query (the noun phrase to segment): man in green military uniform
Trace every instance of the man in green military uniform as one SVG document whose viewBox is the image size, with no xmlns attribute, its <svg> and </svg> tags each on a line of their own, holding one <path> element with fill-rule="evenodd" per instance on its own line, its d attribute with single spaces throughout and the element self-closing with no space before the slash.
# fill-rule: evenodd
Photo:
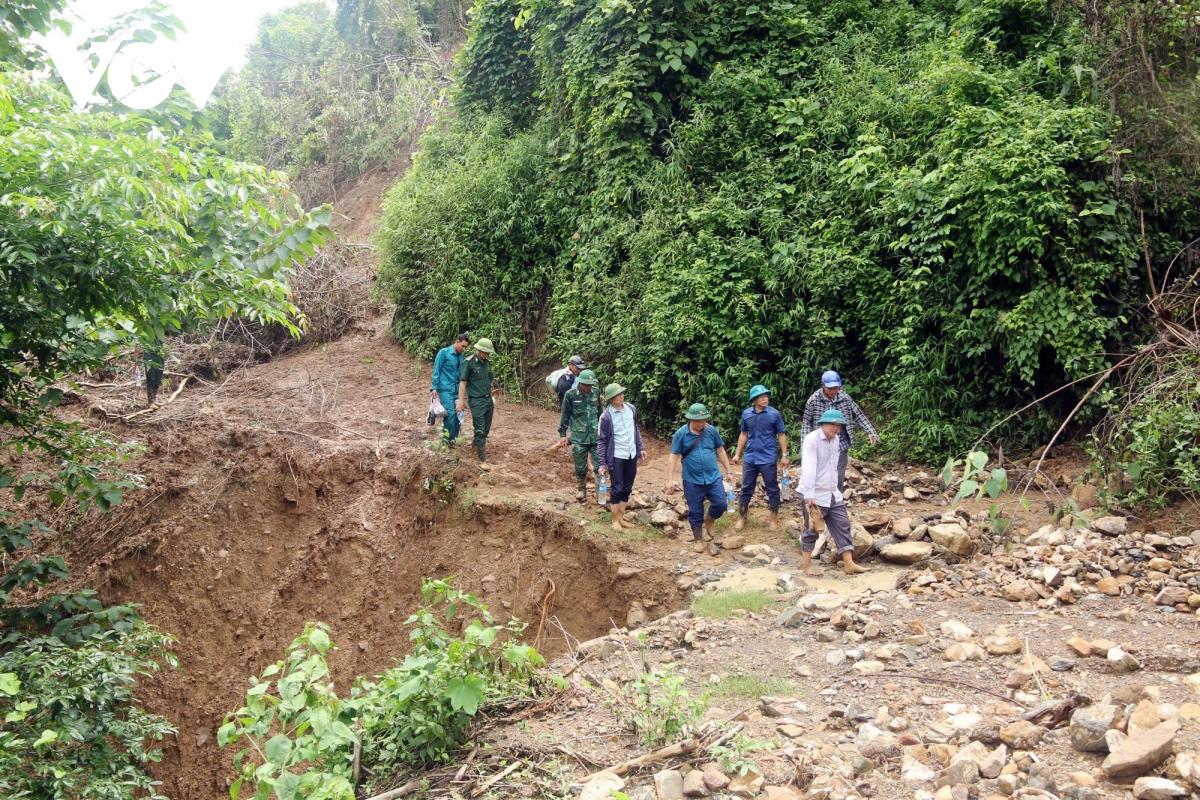
<svg viewBox="0 0 1200 800">
<path fill-rule="evenodd" d="M 578 377 L 578 386 L 564 395 L 560 417 L 559 433 L 562 445 L 571 444 L 577 483 L 577 500 L 586 501 L 586 479 L 588 471 L 588 457 L 590 453 L 593 470 L 598 470 L 600 466 L 597 447 L 598 439 L 598 424 L 602 403 L 597 388 L 598 380 L 592 370 L 582 370 Z"/>
<path fill-rule="evenodd" d="M 461 368 L 459 389 L 456 410 L 463 411 L 468 406 L 471 412 L 473 428 L 473 444 L 480 462 L 486 462 L 486 444 L 493 418 L 494 406 L 492 395 L 493 372 L 487 358 L 495 351 L 489 338 L 481 338 L 475 343 L 475 354 L 464 360 Z"/>
</svg>

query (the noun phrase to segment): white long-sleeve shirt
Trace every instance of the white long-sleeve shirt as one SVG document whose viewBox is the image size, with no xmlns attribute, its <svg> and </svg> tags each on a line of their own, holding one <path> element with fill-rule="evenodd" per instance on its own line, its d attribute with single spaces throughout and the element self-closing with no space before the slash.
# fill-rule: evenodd
<svg viewBox="0 0 1200 800">
<path fill-rule="evenodd" d="M 838 464 L 841 451 L 839 437 L 827 438 L 821 425 L 804 437 L 802 447 L 800 490 L 805 499 L 814 499 L 820 507 L 828 507 L 844 500 L 838 488 Z"/>
</svg>

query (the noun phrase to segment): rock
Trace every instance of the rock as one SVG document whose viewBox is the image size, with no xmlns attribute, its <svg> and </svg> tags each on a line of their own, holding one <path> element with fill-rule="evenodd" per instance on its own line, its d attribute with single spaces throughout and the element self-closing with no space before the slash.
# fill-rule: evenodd
<svg viewBox="0 0 1200 800">
<path fill-rule="evenodd" d="M 1115 578 L 1110 577 L 1104 578 L 1096 582 L 1096 589 L 1101 593 L 1108 596 L 1116 596 L 1120 594 L 1120 586 Z"/>
<path fill-rule="evenodd" d="M 1013 689 L 1019 689 L 1025 686 L 1032 679 L 1033 675 L 1032 671 L 1026 667 L 1020 667 L 1011 671 L 1006 678 L 1005 683 L 1005 687 Z"/>
<path fill-rule="evenodd" d="M 946 659 L 953 662 L 976 661 L 983 661 L 986 657 L 985 651 L 978 645 L 971 643 L 959 642 L 947 648 L 944 653 Z"/>
<path fill-rule="evenodd" d="M 920 524 L 920 520 L 916 518 L 909 518 L 907 517 L 894 520 L 892 525 L 891 534 L 900 539 L 907 539 L 915 527 Z"/>
<path fill-rule="evenodd" d="M 1003 595 L 1006 600 L 1013 602 L 1030 601 L 1041 597 L 1025 579 L 1018 579 L 1005 586 L 1003 590 Z"/>
<path fill-rule="evenodd" d="M 824 611 L 831 612 L 840 608 L 846 604 L 847 600 L 846 596 L 835 594 L 814 594 L 802 598 L 800 602 L 800 608 L 806 611 Z"/>
<path fill-rule="evenodd" d="M 905 565 L 910 565 L 926 560 L 932 555 L 933 547 L 929 542 L 910 541 L 889 545 L 881 549 L 880 556 L 884 561 Z"/>
<path fill-rule="evenodd" d="M 854 664 L 853 669 L 857 672 L 864 675 L 877 674 L 884 671 L 885 666 L 882 662 L 871 660 L 865 660 Z"/>
<path fill-rule="evenodd" d="M 1189 721 L 1200 719 L 1200 704 L 1190 703 L 1183 703 L 1179 708 L 1179 716 L 1183 719 Z"/>
<path fill-rule="evenodd" d="M 801 794 L 793 788 L 788 786 L 769 786 L 765 788 L 764 796 L 766 800 L 801 800 Z"/>
<path fill-rule="evenodd" d="M 679 770 L 662 770 L 654 775 L 657 800 L 680 800 L 684 797 L 683 788 L 683 778 Z"/>
<path fill-rule="evenodd" d="M 1067 640 L 1066 644 L 1078 655 L 1085 658 L 1090 656 L 1092 652 L 1090 644 L 1087 640 L 1077 635 L 1076 635 Z"/>
<path fill-rule="evenodd" d="M 979 772 L 982 777 L 988 779 L 993 779 L 998 777 L 1006 762 L 1008 753 L 1007 748 L 1004 744 L 1000 744 L 983 758 L 979 760 Z"/>
<path fill-rule="evenodd" d="M 1140 662 L 1130 654 L 1125 652 L 1119 647 L 1114 647 L 1109 650 L 1107 654 L 1107 662 L 1112 670 L 1116 672 L 1126 673 L 1140 670 L 1141 666 Z"/>
<path fill-rule="evenodd" d="M 1124 732 L 1114 728 L 1107 731 L 1104 736 L 1107 747 L 1107 751 L 1111 753 L 1117 750 L 1124 744 L 1128 737 Z"/>
<path fill-rule="evenodd" d="M 742 547 L 740 551 L 742 555 L 752 558 L 758 556 L 771 556 L 774 552 L 770 546 L 763 544 L 749 544 Z"/>
<path fill-rule="evenodd" d="M 1173 719 L 1163 723 L 1153 729 L 1128 738 L 1103 761 L 1102 767 L 1108 776 L 1112 779 L 1142 774 L 1156 767 L 1171 754 L 1175 737 L 1179 726 L 1178 720 Z"/>
<path fill-rule="evenodd" d="M 1187 604 L 1191 595 L 1191 591 L 1185 587 L 1169 587 L 1165 586 L 1159 591 L 1154 600 L 1155 605 L 1164 605 L 1175 606 L 1181 604 Z M 1151 563 L 1153 566 L 1153 559 Z"/>
<path fill-rule="evenodd" d="M 740 795 L 744 797 L 754 797 L 759 793 L 765 781 L 764 777 L 755 766 L 751 765 L 744 774 L 740 772 L 732 777 L 728 786 L 729 793 Z"/>
<path fill-rule="evenodd" d="M 631 628 L 635 628 L 645 624 L 648 618 L 642 603 L 639 601 L 633 601 L 630 605 L 627 615 L 626 622 L 626 627 Z"/>
<path fill-rule="evenodd" d="M 704 782 L 702 771 L 694 769 L 686 774 L 683 778 L 683 794 L 687 797 L 704 797 L 710 794 L 710 790 Z"/>
<path fill-rule="evenodd" d="M 989 716 L 973 727 L 969 734 L 969 738 L 974 741 L 978 741 L 988 745 L 995 746 L 1001 743 L 1000 731 L 1004 724 L 1001 720 Z"/>
<path fill-rule="evenodd" d="M 1091 523 L 1091 529 L 1098 532 L 1113 536 L 1124 535 L 1127 531 L 1127 521 L 1124 517 L 1106 516 L 1099 518 Z"/>
<path fill-rule="evenodd" d="M 786 609 L 775 618 L 774 625 L 778 627 L 793 628 L 797 628 L 802 625 L 806 614 L 799 608 L 794 607 Z"/>
<path fill-rule="evenodd" d="M 1183 779 L 1194 785 L 1200 785 L 1200 753 L 1192 752 L 1184 752 L 1176 755 L 1174 764 L 1176 768 Z"/>
<path fill-rule="evenodd" d="M 1052 794 L 1057 791 L 1057 784 L 1050 765 L 1044 761 L 1034 762 L 1028 771 L 1029 777 L 1026 785 L 1028 790 L 1035 790 L 1042 791 Z"/>
<path fill-rule="evenodd" d="M 936 782 L 939 787 L 951 787 L 963 784 L 973 784 L 979 781 L 979 768 L 977 762 L 969 758 L 965 758 L 956 762 L 952 762 L 943 772 Z"/>
<path fill-rule="evenodd" d="M 854 757 L 852 761 L 852 768 L 855 775 L 862 775 L 870 773 L 874 768 L 874 763 L 869 759 L 860 755 Z"/>
<path fill-rule="evenodd" d="M 911 501 L 916 501 L 921 499 L 920 493 L 914 486 L 905 486 L 902 491 L 904 499 Z"/>
<path fill-rule="evenodd" d="M 974 632 L 966 625 L 956 620 L 952 619 L 942 623 L 940 627 L 942 634 L 951 638 L 956 642 L 964 642 L 969 640 L 974 636 Z"/>
<path fill-rule="evenodd" d="M 1190 790 L 1166 778 L 1154 777 L 1140 777 L 1134 782 L 1133 795 L 1137 800 L 1171 800 L 1169 798 L 1186 797 L 1190 794 Z"/>
<path fill-rule="evenodd" d="M 650 514 L 650 524 L 657 527 L 665 527 L 669 525 L 675 525 L 678 521 L 678 517 L 672 509 L 666 508 L 657 509 Z"/>
<path fill-rule="evenodd" d="M 852 543 L 854 547 L 853 556 L 857 561 L 865 558 L 873 552 L 874 548 L 874 537 L 861 525 L 852 522 Z"/>
<path fill-rule="evenodd" d="M 730 535 L 724 537 L 719 543 L 722 548 L 726 550 L 741 550 L 745 545 L 745 539 L 743 536 L 735 535 Z"/>
<path fill-rule="evenodd" d="M 704 783 L 711 791 L 715 791 L 723 789 L 729 785 L 730 779 L 720 771 L 714 768 L 708 768 L 703 771 L 702 776 Z"/>
<path fill-rule="evenodd" d="M 1138 703 L 1128 720 L 1126 730 L 1128 736 L 1133 737 L 1157 727 L 1162 721 L 1158 713 L 1155 703 L 1148 698 Z"/>
<path fill-rule="evenodd" d="M 833 650 L 826 654 L 825 661 L 830 666 L 841 666 L 847 659 L 846 651 L 840 650 Z"/>
<path fill-rule="evenodd" d="M 992 655 L 1004 655 L 1015 654 L 1021 652 L 1023 648 L 1022 642 L 1014 636 L 1001 636 L 993 635 L 985 637 L 984 642 L 984 646 L 988 653 Z"/>
<path fill-rule="evenodd" d="M 1076 501 L 1077 506 L 1081 511 L 1095 508 L 1098 504 L 1098 495 L 1097 490 L 1094 486 L 1084 483 L 1075 484 L 1070 496 Z"/>
<path fill-rule="evenodd" d="M 613 793 L 622 790 L 625 784 L 622 778 L 609 770 L 605 770 L 592 776 L 583 787 L 579 800 L 611 800 Z"/>
<path fill-rule="evenodd" d="M 1044 734 L 1044 729 L 1025 720 L 1018 720 L 1000 729 L 1000 738 L 1003 743 L 1014 750 L 1032 750 L 1039 744 Z"/>
<path fill-rule="evenodd" d="M 1072 747 L 1079 752 L 1108 752 L 1108 747 L 1104 736 L 1116 720 L 1119 710 L 1116 706 L 1097 704 L 1077 709 L 1073 712 L 1068 732 Z"/>
<path fill-rule="evenodd" d="M 961 557 L 969 556 L 974 551 L 974 542 L 958 524 L 949 523 L 934 525 L 929 528 L 929 534 L 933 542 L 944 547 L 950 552 Z"/>
<path fill-rule="evenodd" d="M 910 755 L 904 754 L 901 761 L 901 774 L 902 782 L 909 785 L 927 783 L 936 779 L 937 773 L 920 761 Z"/>
<path fill-rule="evenodd" d="M 1195 694 L 1200 694 L 1200 673 L 1194 673 L 1184 679 L 1184 684 Z"/>
</svg>

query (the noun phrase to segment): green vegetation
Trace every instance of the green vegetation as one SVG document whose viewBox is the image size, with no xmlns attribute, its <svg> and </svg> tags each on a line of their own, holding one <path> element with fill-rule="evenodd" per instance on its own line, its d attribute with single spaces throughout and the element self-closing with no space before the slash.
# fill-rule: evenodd
<svg viewBox="0 0 1200 800">
<path fill-rule="evenodd" d="M 766 592 L 758 591 L 724 591 L 705 594 L 693 600 L 692 611 L 696 616 L 714 619 L 728 619 L 736 609 L 757 613 L 764 608 L 777 602 L 777 597 Z"/>
<path fill-rule="evenodd" d="M 311 0 L 263 17 L 246 65 L 220 90 L 227 103 L 226 132 L 230 153 L 288 173 L 297 192 L 311 202 L 335 200 L 339 186 L 375 165 L 388 164 L 413 143 L 429 124 L 449 79 L 452 50 L 465 38 L 466 4 L 461 0 L 416 0 L 407 3 L 384 0 L 340 0 L 334 14 L 326 3 Z"/>
<path fill-rule="evenodd" d="M 741 697 L 755 699 L 764 696 L 785 696 L 794 692 L 796 687 L 788 680 L 774 676 L 742 676 L 730 674 L 721 675 L 720 681 L 709 686 L 709 694 L 714 697 Z"/>
<path fill-rule="evenodd" d="M 753 382 L 777 387 L 774 400 L 795 418 L 823 369 L 837 367 L 886 415 L 885 444 L 909 457 L 946 457 L 1015 407 L 1108 366 L 1107 354 L 1133 345 L 1145 332 L 1137 312 L 1149 273 L 1157 280 L 1196 227 L 1196 140 L 1181 134 L 1195 114 L 1194 4 L 1117 5 L 1096 13 L 1077 3 L 1011 0 L 956 4 L 940 0 L 734 3 L 727 0 L 553 3 L 546 0 L 498 0 L 478 4 L 457 75 L 454 118 L 425 138 L 413 168 L 388 199 L 382 234 L 381 287 L 399 304 L 394 335 L 423 357 L 460 329 L 487 334 L 500 344 L 496 366 L 513 389 L 544 367 L 540 357 L 581 352 L 627 386 L 649 422 L 672 427 L 687 403 L 704 399 L 728 427 Z M 999 435 L 1016 442 L 1043 443 L 1087 386 L 1085 382 L 1016 417 Z M 1129 31 L 1137 32 L 1159 70 L 1117 76 L 1112 53 L 1130 54 Z M 537 331 L 548 331 L 549 353 L 536 349 Z M 1167 138 L 1180 146 L 1171 157 L 1155 146 Z M 1100 398 L 1092 398 L 1085 419 L 1097 419 Z M 1141 90 L 1165 80 L 1164 96 Z"/>
<path fill-rule="evenodd" d="M 644 747 L 655 747 L 677 741 L 694 733 L 697 725 L 707 708 L 707 696 L 698 699 L 691 697 L 685 686 L 686 676 L 674 674 L 672 665 L 665 665 L 660 670 L 639 673 L 635 679 L 622 685 L 618 696 L 605 701 L 617 719 L 635 731 Z"/>
<path fill-rule="evenodd" d="M 422 586 L 424 605 L 408 619 L 415 651 L 375 680 L 357 680 L 348 698 L 339 698 L 330 682 L 326 655 L 333 647 L 325 625 L 310 625 L 289 647 L 283 660 L 264 669 L 261 678 L 252 678 L 245 706 L 228 717 L 217 733 L 219 746 L 242 744 L 234 759 L 239 774 L 230 791 L 234 800 L 245 790 L 261 800 L 274 796 L 282 800 L 299 796 L 353 800 L 353 758 L 355 741 L 361 744 L 361 764 L 384 783 L 403 767 L 447 761 L 465 738 L 466 729 L 481 707 L 500 698 L 529 693 L 534 669 L 545 662 L 533 648 L 516 642 L 525 627 L 514 619 L 506 625 L 496 625 L 486 607 L 472 594 L 453 589 L 448 580 L 427 579 Z M 451 636 L 445 628 L 460 610 L 472 611 L 477 617 L 464 626 L 461 637 Z M 444 610 L 444 623 L 436 616 Z"/>
</svg>

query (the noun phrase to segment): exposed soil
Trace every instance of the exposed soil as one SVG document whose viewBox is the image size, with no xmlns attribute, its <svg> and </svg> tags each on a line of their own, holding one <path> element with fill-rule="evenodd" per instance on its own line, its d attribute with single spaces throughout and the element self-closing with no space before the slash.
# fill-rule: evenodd
<svg viewBox="0 0 1200 800">
<path fill-rule="evenodd" d="M 226 797 L 232 763 L 213 738 L 223 716 L 241 705 L 249 677 L 277 658 L 308 621 L 328 622 L 340 650 L 330 659 L 338 686 L 384 669 L 408 648 L 407 619 L 424 577 L 455 575 L 504 617 L 510 612 L 531 623 L 530 634 L 551 657 L 623 626 L 631 603 L 639 602 L 653 621 L 690 604 L 679 577 L 722 571 L 727 585 L 772 589 L 780 572 L 798 573 L 799 556 L 786 531 L 767 532 L 764 509 L 753 508 L 746 540 L 774 547 L 778 559 L 768 566 L 739 561 L 733 552 L 698 553 L 647 525 L 623 535 L 612 531 L 597 507 L 575 504 L 570 455 L 547 450 L 556 438 L 557 412 L 498 399 L 487 470 L 479 470 L 467 447 L 444 453 L 426 419 L 430 365 L 414 361 L 387 334 L 388 312 L 373 308 L 352 334 L 205 381 L 194 381 L 170 404 L 125 422 L 93 410 L 135 409 L 141 401 L 131 386 L 96 390 L 77 399 L 66 411 L 147 447 L 129 468 L 144 475 L 148 486 L 111 514 L 69 519 L 40 508 L 57 526 L 77 583 L 98 587 L 105 602 L 142 602 L 145 618 L 176 637 L 180 668 L 145 685 L 148 709 L 165 715 L 180 728 L 154 772 L 167 795 L 182 800 Z M 829 687 L 871 709 L 887 703 L 930 718 L 940 705 L 921 698 L 967 700 L 996 712 L 996 704 L 975 692 L 827 669 L 813 629 L 779 631 L 768 614 L 713 625 L 699 646 L 681 651 L 673 629 L 630 644 L 641 664 L 677 661 L 697 694 L 724 675 L 779 677 L 814 720 L 823 720 Z M 901 625 L 921 618 L 934 629 L 942 614 L 957 617 L 983 635 L 1002 623 L 1027 636 L 1038 656 L 1057 655 L 1068 628 L 1133 644 L 1143 652 L 1193 654 L 1195 617 L 1117 619 L 1116 607 L 1082 604 L 1053 612 L 1024 612 L 973 596 L 895 599 L 886 611 L 887 636 L 900 637 Z M 491 733 L 493 742 L 535 748 L 564 741 L 589 763 L 610 764 L 641 749 L 615 722 L 595 685 L 635 666 L 622 655 L 587 667 L 589 704 Z M 369 175 L 343 196 L 342 234 L 350 240 L 367 235 L 380 195 L 395 175 Z M 807 589 L 839 593 L 890 592 L 904 569 L 874 562 L 871 576 L 850 580 L 830 571 Z M 710 719 L 749 709 L 748 733 L 773 738 L 776 725 L 754 709 L 756 697 L 717 697 Z M 659 490 L 666 474 L 667 444 L 648 438 L 651 459 L 639 472 L 639 488 Z M 952 668 L 949 674 L 994 688 L 1011 665 L 997 660 Z M 1082 669 L 1063 681 L 1097 696 L 1132 681 Z M 1153 674 L 1168 702 L 1184 701 L 1173 671 Z M 1056 495 L 1014 521 L 1032 529 L 1046 521 Z M 776 754 L 762 761 L 771 778 L 781 777 L 791 764 Z M 836 751 L 847 742 L 834 724 L 817 738 Z M 919 515 L 946 509 L 914 502 L 904 512 Z M 873 791 L 889 797 L 887 774 L 875 774 Z M 947 674 L 941 662 L 922 665 L 933 674 Z M 586 773 L 577 759 L 565 759 L 578 776 Z M 793 703 L 787 714 L 805 717 Z"/>
</svg>

